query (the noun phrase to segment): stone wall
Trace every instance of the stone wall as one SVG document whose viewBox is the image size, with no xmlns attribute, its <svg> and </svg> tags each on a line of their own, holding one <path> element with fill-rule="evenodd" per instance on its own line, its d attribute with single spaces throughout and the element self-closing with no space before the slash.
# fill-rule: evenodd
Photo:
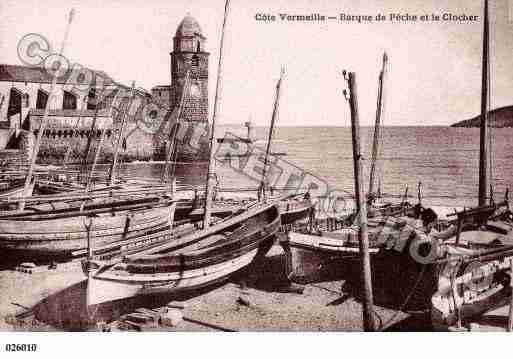
<svg viewBox="0 0 513 359">
<path fill-rule="evenodd" d="M 125 161 L 161 161 L 165 160 L 166 143 L 156 140 L 156 136 L 143 130 L 132 124 L 125 131 L 124 141 L 121 142 L 119 152 L 119 158 Z M 68 150 L 70 151 L 67 164 L 82 162 L 86 152 L 88 139 L 87 136 L 69 137 L 51 135 L 48 137 L 44 136 L 42 140 L 38 157 L 38 163 L 61 165 L 65 157 Z M 199 125 L 190 123 L 191 126 L 183 140 L 177 141 L 177 154 L 174 159 L 180 162 L 208 161 L 208 136 L 204 136 L 198 139 L 192 139 L 194 131 L 193 127 Z M 118 132 L 114 131 L 109 135 L 105 135 L 98 161 L 100 163 L 108 163 L 112 161 L 113 156 L 118 138 Z M 89 162 L 92 162 L 94 152 L 100 141 L 100 134 L 96 134 L 93 140 L 91 147 L 93 148 Z M 193 146 L 190 142 L 194 142 Z"/>
<path fill-rule="evenodd" d="M 171 53 L 171 78 L 172 82 L 171 101 L 171 106 L 178 106 L 182 97 L 187 71 L 189 71 L 190 82 L 189 91 L 185 96 L 185 101 L 182 110 L 181 119 L 188 121 L 203 122 L 208 122 L 208 59 L 209 53 Z"/>
</svg>

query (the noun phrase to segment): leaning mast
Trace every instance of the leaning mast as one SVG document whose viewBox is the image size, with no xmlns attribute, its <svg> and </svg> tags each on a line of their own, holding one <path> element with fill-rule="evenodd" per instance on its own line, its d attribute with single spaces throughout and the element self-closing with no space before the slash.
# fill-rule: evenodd
<svg viewBox="0 0 513 359">
<path fill-rule="evenodd" d="M 210 152 L 206 184 L 206 192 L 205 209 L 203 223 L 203 227 L 204 229 L 208 228 L 210 224 L 212 200 L 212 194 L 213 190 L 212 185 L 212 177 L 214 176 L 215 162 L 214 142 L 215 136 L 215 129 L 216 121 L 220 106 L 220 98 L 222 86 L 222 76 L 223 72 L 222 63 L 224 52 L 224 41 L 225 29 L 229 12 L 229 0 L 226 0 L 225 4 L 225 8 L 220 44 L 220 49 L 215 98 L 211 129 L 210 130 Z"/>
<path fill-rule="evenodd" d="M 54 94 L 57 83 L 58 75 L 58 70 L 56 70 L 53 75 L 52 83 L 50 87 L 48 99 L 46 103 L 43 116 L 41 120 L 38 132 L 30 160 L 30 163 L 24 185 L 23 196 L 27 196 L 29 188 L 31 184 L 34 170 L 42 138 L 48 121 L 48 117 L 51 103 L 54 99 L 55 94 Z M 67 23 L 64 36 L 59 53 L 62 57 L 66 45 L 74 15 L 74 9 L 71 9 L 67 19 Z M 23 212 L 25 206 L 25 202 L 19 202 L 18 209 Z"/>
<path fill-rule="evenodd" d="M 386 52 L 383 55 L 383 60 L 382 69 L 379 76 L 378 94 L 377 103 L 375 124 L 374 131 L 372 154 L 372 159 L 371 164 L 369 186 L 369 195 L 374 192 L 374 185 L 375 179 L 376 163 L 379 151 L 380 140 L 381 132 L 381 120 L 383 111 L 383 107 L 384 89 L 383 89 L 387 66 L 388 58 Z"/>
<path fill-rule="evenodd" d="M 266 201 L 266 193 L 265 189 L 267 170 L 270 152 L 271 143 L 273 136 L 275 123 L 278 116 L 279 108 L 279 104 L 281 91 L 281 85 L 285 70 L 282 68 L 278 82 L 276 86 L 276 95 L 274 104 L 272 117 L 269 131 L 265 157 L 264 160 L 264 165 L 262 173 L 261 184 L 260 189 L 262 196 L 263 200 Z"/>
</svg>

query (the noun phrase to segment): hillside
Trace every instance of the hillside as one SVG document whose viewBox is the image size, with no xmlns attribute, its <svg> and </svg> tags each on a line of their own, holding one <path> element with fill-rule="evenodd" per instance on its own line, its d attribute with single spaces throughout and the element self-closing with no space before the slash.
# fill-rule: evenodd
<svg viewBox="0 0 513 359">
<path fill-rule="evenodd" d="M 513 106 L 508 106 L 500 108 L 490 111 L 489 116 L 490 126 L 498 128 L 513 127 Z M 467 128 L 480 126 L 480 122 L 481 114 L 471 119 L 461 121 L 451 125 L 451 127 L 467 127 Z"/>
</svg>

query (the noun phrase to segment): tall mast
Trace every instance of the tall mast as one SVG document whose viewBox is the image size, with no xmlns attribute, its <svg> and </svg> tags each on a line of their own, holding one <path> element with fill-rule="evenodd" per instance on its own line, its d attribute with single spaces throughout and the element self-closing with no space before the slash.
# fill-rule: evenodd
<svg viewBox="0 0 513 359">
<path fill-rule="evenodd" d="M 376 163 L 378 155 L 379 149 L 381 119 L 383 110 L 383 103 L 384 91 L 383 89 L 385 76 L 386 74 L 386 69 L 388 58 L 386 52 L 383 55 L 383 60 L 382 69 L 379 76 L 378 87 L 378 93 L 376 113 L 376 118 L 375 122 L 373 143 L 371 167 L 370 172 L 369 189 L 368 193 L 372 194 L 374 191 L 375 173 L 376 167 Z"/>
<path fill-rule="evenodd" d="M 281 84 L 285 71 L 283 67 L 281 70 L 280 77 L 276 86 L 276 93 L 271 122 L 269 131 L 265 157 L 264 160 L 264 164 L 261 181 L 261 185 L 260 189 L 263 196 L 263 200 L 266 201 L 266 193 L 265 189 L 268 160 L 269 158 L 271 143 L 273 136 L 274 128 L 276 120 L 278 116 L 279 110 L 279 105 Z"/>
<path fill-rule="evenodd" d="M 210 131 L 210 152 L 206 183 L 206 193 L 205 210 L 203 224 L 203 228 L 208 228 L 210 224 L 212 197 L 212 192 L 213 190 L 211 180 L 214 175 L 215 169 L 215 157 L 214 147 L 215 129 L 216 121 L 220 106 L 220 98 L 222 86 L 222 62 L 224 54 L 224 41 L 225 29 L 229 12 L 229 0 L 226 0 L 225 5 L 225 9 L 220 44 L 220 52 L 219 57 L 217 78 L 215 99 L 214 102 L 214 110 L 212 119 L 212 123 Z"/>
<path fill-rule="evenodd" d="M 49 92 L 48 99 L 46 103 L 44 113 L 40 125 L 30 160 L 30 164 L 24 185 L 23 196 L 26 196 L 32 181 L 33 173 L 44 131 L 48 121 L 48 116 L 50 107 L 50 103 L 54 100 L 54 92 L 57 82 L 57 75 L 59 70 L 58 69 L 54 71 L 53 78 Z M 64 37 L 61 46 L 59 53 L 62 57 L 65 47 L 74 15 L 74 9 L 71 9 L 68 18 L 68 22 L 66 28 Z M 19 202 L 19 210 L 23 210 L 26 202 Z"/>
<path fill-rule="evenodd" d="M 488 186 L 487 169 L 487 162 L 488 118 L 488 85 L 489 63 L 489 30 L 488 7 L 488 0 L 485 0 L 484 5 L 484 16 L 483 39 L 482 68 L 482 78 L 481 101 L 481 112 L 480 135 L 480 147 L 479 170 L 479 186 L 478 205 L 482 206 L 486 205 L 486 201 Z"/>
<path fill-rule="evenodd" d="M 359 250 L 362 275 L 361 277 L 364 294 L 363 309 L 363 322 L 365 331 L 374 331 L 375 327 L 372 284 L 368 234 L 367 213 L 366 202 L 364 198 L 362 171 L 361 153 L 357 95 L 356 76 L 354 72 L 349 72 L 348 76 L 349 94 L 349 100 L 351 115 L 352 143 L 353 147 L 354 172 L 355 190 L 355 196 L 359 226 Z"/>
<path fill-rule="evenodd" d="M 130 99 L 128 102 L 127 106 L 124 110 L 122 116 L 122 120 L 119 135 L 116 144 L 115 150 L 113 156 L 113 161 L 111 165 L 110 172 L 109 180 L 110 186 L 114 185 L 116 178 L 116 169 L 118 157 L 119 152 L 123 138 L 123 133 L 125 128 L 126 122 L 126 118 L 128 117 L 130 108 L 131 107 L 135 92 L 135 82 L 132 82 L 132 85 L 130 93 Z"/>
</svg>

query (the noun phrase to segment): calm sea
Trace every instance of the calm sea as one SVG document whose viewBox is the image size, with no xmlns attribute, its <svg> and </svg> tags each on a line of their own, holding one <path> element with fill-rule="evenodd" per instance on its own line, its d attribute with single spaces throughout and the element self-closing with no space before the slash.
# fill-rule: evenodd
<svg viewBox="0 0 513 359">
<path fill-rule="evenodd" d="M 418 183 L 422 181 L 423 195 L 426 203 L 432 205 L 457 206 L 469 206 L 477 204 L 477 197 L 479 144 L 479 129 L 437 127 L 387 127 L 382 130 L 382 140 L 383 144 L 378 169 L 382 192 L 388 195 L 395 196 L 403 194 L 407 185 L 415 203 Z M 338 189 L 352 193 L 354 189 L 351 137 L 351 129 L 344 127 L 281 127 L 276 130 L 272 147 L 272 152 L 283 152 L 287 155 L 280 158 L 326 181 Z M 494 196 L 496 200 L 501 199 L 507 187 L 513 189 L 513 128 L 507 129 L 492 129 L 491 154 L 492 171 L 491 182 L 494 187 Z M 255 182 L 226 164 L 217 164 L 217 172 L 221 187 L 255 187 Z M 190 184 L 200 184 L 204 182 L 206 165 L 200 163 L 176 165 L 176 173 L 180 181 Z M 159 177 L 162 170 L 162 164 L 137 163 L 124 166 L 124 171 L 128 171 L 133 175 Z M 364 167 L 367 174 L 369 170 L 373 128 L 361 128 L 362 151 L 365 158 Z M 252 133 L 257 147 L 264 149 L 267 136 L 267 128 L 257 126 Z M 241 126 L 221 126 L 217 131 L 217 137 L 221 137 L 227 132 L 246 137 L 246 129 Z"/>
</svg>

